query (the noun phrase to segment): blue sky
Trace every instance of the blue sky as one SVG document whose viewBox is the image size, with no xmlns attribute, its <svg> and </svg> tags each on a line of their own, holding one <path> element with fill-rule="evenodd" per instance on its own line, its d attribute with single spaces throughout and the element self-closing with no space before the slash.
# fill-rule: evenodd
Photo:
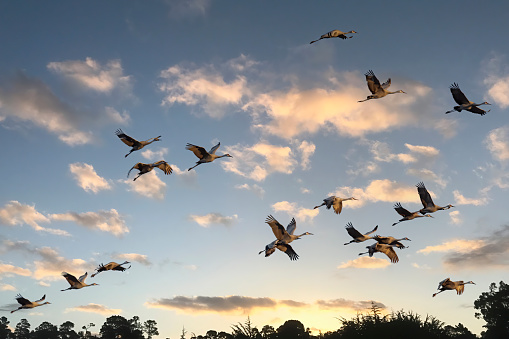
<svg viewBox="0 0 509 339">
<path fill-rule="evenodd" d="M 500 40 L 508 30 L 506 2 L 377 2 L 248 1 L 148 1 L 89 1 L 81 4 L 52 1 L 2 2 L 0 8 L 0 137 L 4 165 L 0 215 L 0 294 L 5 310 L 13 309 L 17 292 L 34 301 L 45 294 L 51 305 L 7 315 L 12 325 L 26 317 L 34 328 L 46 320 L 58 325 L 70 319 L 78 328 L 93 321 L 99 327 L 110 314 L 156 320 L 162 337 L 176 337 L 183 328 L 200 335 L 210 329 L 225 330 L 249 317 L 260 328 L 267 323 L 277 328 L 287 319 L 298 319 L 315 332 L 338 329 L 337 317 L 350 317 L 376 301 L 388 311 L 404 309 L 432 315 L 453 326 L 460 322 L 478 334 L 484 322 L 474 319 L 473 301 L 493 282 L 507 281 L 509 229 L 505 205 L 509 183 L 509 47 Z M 370 243 L 342 245 L 351 240 L 343 227 L 350 222 L 363 233 L 379 225 L 377 234 L 411 238 L 408 249 L 397 251 L 400 261 L 392 265 L 385 256 L 358 257 Z M 300 259 L 295 262 L 279 251 L 268 258 L 256 254 L 275 238 L 265 220 L 271 214 L 285 226 L 295 216 L 298 233 L 313 232 L 292 245 Z M 397 201 L 413 212 L 421 207 L 415 185 L 422 180 L 439 205 L 453 204 L 455 208 L 391 227 L 400 217 L 392 207 Z M 107 272 L 86 280 L 100 285 L 80 290 L 59 292 L 69 286 L 60 273 L 89 274 L 102 262 L 131 260 L 133 268 L 123 273 Z M 470 100 L 491 102 L 491 111 L 483 117 L 466 112 L 443 114 L 455 105 L 448 87 L 456 81 Z M 391 90 L 403 89 L 406 93 L 360 103 L 369 94 L 363 74 L 371 69 L 382 82 L 391 77 Z M 220 141 L 219 153 L 233 155 L 187 171 L 198 159 L 184 147 L 189 142 L 209 149 Z M 153 162 L 165 159 L 174 170 L 168 177 L 157 169 L 135 181 L 125 175 L 136 162 Z M 460 297 L 451 292 L 431 298 L 439 281 L 445 278 L 474 281 Z M 139 141 L 162 135 L 161 140 L 124 158 L 129 149 L 113 133 L 119 128 Z M 314 207 L 331 194 L 359 199 L 346 202 L 340 215 Z M 308 44 L 333 29 L 358 31 L 351 40 L 330 39 Z"/>
</svg>

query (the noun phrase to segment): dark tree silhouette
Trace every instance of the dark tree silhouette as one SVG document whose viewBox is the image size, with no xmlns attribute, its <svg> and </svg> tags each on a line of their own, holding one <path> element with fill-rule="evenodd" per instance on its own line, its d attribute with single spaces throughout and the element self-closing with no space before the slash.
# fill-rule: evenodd
<svg viewBox="0 0 509 339">
<path fill-rule="evenodd" d="M 8 339 L 11 337 L 12 333 L 8 326 L 9 322 L 7 318 L 5 316 L 1 316 L 3 317 L 0 317 L 0 339 Z"/>
<path fill-rule="evenodd" d="M 478 337 L 477 336 L 470 332 L 463 324 L 459 323 L 458 325 L 454 327 L 449 325 L 445 326 L 444 328 L 449 338 L 460 339 L 475 339 Z"/>
<path fill-rule="evenodd" d="M 59 336 L 59 332 L 57 326 L 56 326 L 46 321 L 41 323 L 38 327 L 36 327 L 34 331 L 32 331 L 30 338 L 33 339 L 60 339 Z"/>
<path fill-rule="evenodd" d="M 60 325 L 59 329 L 60 339 L 79 339 L 79 336 L 73 329 L 75 325 L 71 321 L 67 321 Z"/>
<path fill-rule="evenodd" d="M 498 288 L 495 283 L 490 284 L 489 292 L 483 292 L 474 303 L 474 308 L 479 311 L 474 314 L 476 318 L 482 318 L 487 322 L 484 326 L 487 330 L 482 333 L 482 337 L 487 339 L 496 338 L 509 338 L 509 285 L 504 283 L 503 281 L 500 281 Z"/>
<path fill-rule="evenodd" d="M 21 319 L 19 323 L 16 325 L 14 333 L 14 338 L 17 339 L 29 339 L 30 337 L 30 323 L 25 319 Z"/>
<path fill-rule="evenodd" d="M 145 332 L 147 336 L 147 339 L 152 339 L 153 336 L 158 336 L 159 334 L 157 326 L 157 322 L 153 320 L 148 320 L 146 321 L 145 321 L 142 328 L 143 330 L 143 332 Z"/>
<path fill-rule="evenodd" d="M 277 338 L 279 339 L 310 338 L 309 333 L 305 329 L 304 325 L 300 321 L 296 320 L 288 320 L 277 329 Z"/>
<path fill-rule="evenodd" d="M 129 321 L 125 318 L 119 315 L 114 315 L 107 318 L 105 322 L 102 326 L 100 330 L 101 336 L 102 339 L 114 339 L 118 338 L 135 339 L 144 339 L 141 330 L 136 329 L 136 319 Z"/>
</svg>

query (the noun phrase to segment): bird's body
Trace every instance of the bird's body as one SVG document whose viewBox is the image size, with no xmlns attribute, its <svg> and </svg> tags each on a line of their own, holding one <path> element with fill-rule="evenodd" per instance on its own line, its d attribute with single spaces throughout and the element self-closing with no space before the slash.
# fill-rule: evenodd
<svg viewBox="0 0 509 339">
<path fill-rule="evenodd" d="M 106 265 L 100 264 L 98 268 L 96 268 L 96 273 L 92 274 L 91 277 L 93 277 L 97 275 L 99 273 L 104 271 L 113 270 L 118 271 L 122 271 L 122 272 L 130 268 L 132 266 L 130 266 L 126 268 L 121 266 L 130 262 L 126 261 L 120 264 L 119 264 L 115 262 L 110 262 L 107 264 Z"/>
<path fill-rule="evenodd" d="M 390 245 L 396 247 L 400 249 L 404 249 L 406 247 L 399 241 L 404 240 L 411 241 L 408 237 L 397 239 L 391 236 L 383 237 L 376 235 L 375 236 L 371 238 L 379 242 L 377 243 Z"/>
<path fill-rule="evenodd" d="M 216 150 L 220 147 L 220 143 L 211 148 L 211 149 L 208 153 L 203 147 L 197 146 L 189 143 L 186 145 L 186 149 L 192 151 L 200 160 L 196 162 L 196 165 L 188 169 L 188 171 L 189 171 L 199 165 L 205 163 L 211 162 L 218 158 L 227 157 L 232 157 L 231 155 L 227 154 L 219 155 L 219 156 L 215 154 Z"/>
<path fill-rule="evenodd" d="M 312 233 L 306 232 L 299 235 L 294 235 L 296 227 L 296 223 L 294 217 L 288 225 L 286 229 L 270 214 L 265 221 L 271 228 L 276 238 L 276 240 L 266 246 L 264 250 L 259 252 L 259 254 L 265 252 L 265 257 L 270 256 L 274 252 L 276 248 L 284 252 L 289 256 L 291 260 L 297 260 L 298 256 L 291 246 L 288 244 L 298 239 L 305 235 L 313 235 Z"/>
<path fill-rule="evenodd" d="M 318 41 L 322 39 L 331 38 L 335 38 L 348 39 L 353 37 L 351 36 L 346 36 L 346 34 L 349 34 L 358 33 L 353 30 L 352 30 L 348 32 L 343 32 L 339 30 L 333 30 L 323 35 L 318 39 L 310 42 L 310 44 L 311 44 Z"/>
<path fill-rule="evenodd" d="M 420 211 L 411 212 L 406 209 L 402 207 L 400 203 L 395 203 L 394 208 L 403 218 L 401 219 L 397 222 L 392 225 L 393 226 L 403 221 L 412 220 L 419 217 L 432 217 L 430 214 L 422 215 L 421 216 Z"/>
<path fill-rule="evenodd" d="M 66 279 L 71 286 L 68 288 L 60 291 L 64 291 L 74 289 L 80 289 L 84 287 L 99 285 L 95 283 L 89 284 L 85 284 L 85 280 L 88 274 L 86 273 L 78 278 L 78 279 L 73 275 L 70 274 L 66 272 L 62 272 L 62 276 Z"/>
<path fill-rule="evenodd" d="M 127 145 L 133 148 L 131 150 L 127 155 L 126 153 L 125 157 L 126 157 L 134 151 L 135 151 L 139 150 L 148 145 L 156 141 L 160 141 L 160 136 L 143 141 L 138 141 L 135 139 L 127 135 L 120 129 L 116 130 L 116 135 Z"/>
<path fill-rule="evenodd" d="M 359 253 L 359 255 L 369 254 L 370 257 L 372 257 L 374 253 L 379 252 L 386 254 L 389 258 L 392 263 L 396 263 L 400 260 L 399 259 L 396 253 L 391 245 L 383 244 L 377 242 L 367 247 L 368 251 L 369 252 Z"/>
<path fill-rule="evenodd" d="M 359 243 L 367 240 L 372 238 L 372 237 L 368 235 L 373 233 L 378 229 L 378 225 L 371 231 L 364 234 L 364 235 L 354 228 L 352 223 L 350 221 L 345 227 L 349 235 L 354 239 L 349 242 L 343 245 L 347 245 L 354 242 Z"/>
<path fill-rule="evenodd" d="M 435 293 L 431 296 L 435 297 L 438 294 L 444 291 L 449 290 L 456 290 L 457 294 L 457 295 L 461 295 L 464 291 L 464 285 L 467 284 L 476 284 L 472 281 L 465 282 L 461 281 L 451 281 L 450 278 L 446 278 L 439 283 L 438 288 L 436 288 L 440 291 Z"/>
<path fill-rule="evenodd" d="M 449 209 L 454 206 L 450 204 L 446 206 L 442 207 L 434 204 L 430 194 L 425 187 L 423 182 L 419 182 L 416 186 L 417 187 L 419 196 L 424 208 L 419 211 L 421 214 L 432 213 L 433 213 L 439 210 L 445 210 Z"/>
<path fill-rule="evenodd" d="M 170 165 L 165 161 L 162 160 L 157 162 L 149 164 L 142 163 L 140 162 L 134 165 L 129 171 L 127 175 L 128 178 L 130 173 L 133 169 L 138 169 L 139 171 L 138 175 L 132 180 L 134 181 L 137 179 L 142 175 L 147 173 L 151 171 L 156 167 L 160 169 L 167 175 L 168 175 L 172 173 L 172 169 Z"/>
<path fill-rule="evenodd" d="M 23 297 L 19 294 L 15 296 L 17 301 L 21 306 L 20 306 L 16 309 L 11 311 L 11 313 L 12 313 L 21 309 L 28 309 L 40 306 L 47 304 L 51 304 L 48 302 L 40 303 L 45 300 L 45 295 L 39 300 L 33 302 Z"/>
<path fill-rule="evenodd" d="M 276 248 L 285 253 L 289 256 L 290 260 L 297 260 L 299 256 L 296 253 L 293 249 L 289 244 L 281 243 L 277 240 L 276 240 L 271 243 L 267 245 L 266 245 L 265 249 L 259 252 L 259 254 L 266 252 L 265 253 L 265 257 L 267 257 L 271 255 L 271 254 L 275 252 Z"/>
<path fill-rule="evenodd" d="M 385 83 L 381 84 L 371 69 L 365 75 L 368 87 L 372 94 L 372 95 L 367 96 L 367 99 L 361 100 L 357 102 L 363 102 L 372 99 L 378 99 L 386 96 L 389 94 L 401 93 L 405 93 L 404 91 L 400 90 L 393 92 L 387 90 L 391 84 L 391 79 L 389 78 Z"/>
<path fill-rule="evenodd" d="M 342 206 L 343 201 L 353 200 L 357 200 L 357 199 L 353 197 L 345 198 L 340 198 L 335 196 L 331 196 L 323 200 L 323 203 L 320 205 L 314 207 L 314 209 L 318 208 L 325 205 L 327 209 L 330 209 L 332 206 L 336 214 L 340 214 L 342 210 Z"/>
<path fill-rule="evenodd" d="M 468 100 L 464 94 L 460 89 L 458 83 L 454 83 L 450 86 L 450 90 L 455 101 L 459 106 L 454 106 L 454 109 L 446 112 L 446 114 L 450 113 L 455 111 L 460 112 L 463 110 L 469 111 L 469 112 L 481 115 L 485 115 L 490 110 L 486 111 L 477 106 L 484 105 L 491 105 L 485 101 L 485 102 L 478 104 Z"/>
</svg>

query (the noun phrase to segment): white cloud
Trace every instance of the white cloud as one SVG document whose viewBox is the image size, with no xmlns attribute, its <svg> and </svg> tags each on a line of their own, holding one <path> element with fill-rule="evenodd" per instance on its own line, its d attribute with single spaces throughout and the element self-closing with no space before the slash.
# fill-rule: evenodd
<svg viewBox="0 0 509 339">
<path fill-rule="evenodd" d="M 464 197 L 458 190 L 454 190 L 453 193 L 455 200 L 455 204 L 458 205 L 473 205 L 477 206 L 486 205 L 488 202 L 488 198 L 484 197 L 477 199 Z"/>
<path fill-rule="evenodd" d="M 197 223 L 203 227 L 208 227 L 212 224 L 220 224 L 226 226 L 230 226 L 237 222 L 238 217 L 235 213 L 233 216 L 224 216 L 219 213 L 210 213 L 205 215 L 199 216 L 201 215 L 189 215 L 189 219 Z"/>
<path fill-rule="evenodd" d="M 3 291 L 14 291 L 17 289 L 13 286 L 8 284 L 0 284 L 0 290 Z"/>
<path fill-rule="evenodd" d="M 62 214 L 54 214 L 50 215 L 51 220 L 64 221 L 72 221 L 80 225 L 90 229 L 96 229 L 101 231 L 110 233 L 118 237 L 122 236 L 127 233 L 129 233 L 129 229 L 125 224 L 125 222 L 115 209 L 108 210 L 110 211 L 102 210 L 95 212 L 85 212 L 83 213 L 69 212 Z"/>
<path fill-rule="evenodd" d="M 137 262 L 143 265 L 147 266 L 151 266 L 152 262 L 149 260 L 147 255 L 140 254 L 136 253 L 121 253 L 117 254 L 113 254 L 113 258 L 125 260 L 132 262 Z"/>
<path fill-rule="evenodd" d="M 301 164 L 303 169 L 309 169 L 310 157 L 314 154 L 316 147 L 313 143 L 306 141 L 302 141 L 302 142 L 298 147 L 299 152 L 300 150 L 301 156 L 302 157 Z"/>
<path fill-rule="evenodd" d="M 10 88 L 0 88 L 0 114 L 11 119 L 24 122 L 28 121 L 39 127 L 46 129 L 49 132 L 57 135 L 61 141 L 71 146 L 86 144 L 91 143 L 93 139 L 91 133 L 80 130 L 80 124 L 83 120 L 83 113 L 77 111 L 59 99 L 55 95 L 48 86 L 39 80 L 30 78 L 22 73 L 18 73 L 10 83 Z"/>
<path fill-rule="evenodd" d="M 419 253 L 428 254 L 434 252 L 448 252 L 452 251 L 462 253 L 466 253 L 480 248 L 485 245 L 485 240 L 471 240 L 457 239 L 459 240 L 446 241 L 439 245 L 431 246 L 427 246 L 423 249 L 416 251 Z"/>
<path fill-rule="evenodd" d="M 368 202 L 377 202 L 381 201 L 386 202 L 403 202 L 401 203 L 412 202 L 419 203 L 419 198 L 415 186 L 409 186 L 386 179 L 381 180 L 374 180 L 370 182 L 366 188 L 348 187 L 346 186 L 337 188 L 334 195 L 342 197 L 348 197 L 353 196 L 359 200 L 350 200 L 348 206 L 352 208 L 357 208 L 362 206 Z"/>
<path fill-rule="evenodd" d="M 509 159 L 509 126 L 504 126 L 491 130 L 486 138 L 484 142 L 494 158 L 499 161 L 505 161 Z"/>
<path fill-rule="evenodd" d="M 168 148 L 161 148 L 156 151 L 149 149 L 146 150 L 141 152 L 141 155 L 146 159 L 153 161 L 158 161 L 164 158 L 164 157 L 168 152 Z"/>
<path fill-rule="evenodd" d="M 129 179 L 124 181 L 129 187 L 128 191 L 133 191 L 139 195 L 158 200 L 163 200 L 165 196 L 166 190 L 166 183 L 161 180 L 154 170 L 141 176 L 135 181 Z M 172 165 L 172 169 L 176 170 L 175 169 Z"/>
<path fill-rule="evenodd" d="M 173 164 L 171 164 L 171 166 L 173 170 L 173 174 L 174 174 L 186 184 L 191 186 L 196 184 L 197 172 L 195 171 L 181 170 L 177 165 Z"/>
<path fill-rule="evenodd" d="M 159 84 L 159 89 L 166 95 L 162 103 L 168 106 L 178 103 L 190 106 L 201 106 L 204 112 L 211 117 L 220 118 L 224 116 L 227 108 L 233 105 L 240 106 L 243 96 L 247 94 L 246 79 L 244 76 L 238 75 L 230 82 L 226 82 L 223 77 L 213 66 L 191 69 L 185 69 L 184 67 L 176 65 L 169 68 L 161 72 L 160 77 L 165 80 Z"/>
<path fill-rule="evenodd" d="M 265 193 L 265 191 L 263 188 L 256 184 L 250 185 L 246 183 L 246 184 L 239 185 L 241 184 L 235 186 L 236 189 L 252 191 L 253 192 L 258 196 L 261 197 L 263 197 Z"/>
<path fill-rule="evenodd" d="M 297 203 L 291 203 L 287 201 L 282 201 L 273 204 L 272 206 L 273 210 L 277 212 L 282 211 L 287 213 L 290 217 L 294 217 L 298 220 L 306 221 L 307 220 L 312 221 L 319 213 L 319 209 L 310 209 L 298 206 Z"/>
<path fill-rule="evenodd" d="M 241 146 L 240 144 L 225 147 L 226 151 L 234 157 L 225 162 L 222 162 L 222 166 L 225 170 L 256 181 L 263 181 L 269 174 L 277 172 L 287 174 L 291 174 L 297 164 L 294 153 L 290 147 L 276 146 L 264 142 L 260 142 L 252 146 Z"/>
<path fill-rule="evenodd" d="M 130 92 L 131 86 L 131 77 L 124 75 L 120 60 L 109 60 L 106 65 L 102 65 L 88 56 L 85 61 L 77 60 L 72 60 L 60 62 L 52 62 L 47 65 L 47 68 L 67 78 L 84 87 L 98 92 L 107 93 L 111 92 L 114 88 L 128 89 Z"/>
<path fill-rule="evenodd" d="M 5 264 L 0 262 L 0 279 L 6 276 L 18 275 L 23 276 L 29 276 L 32 274 L 30 270 L 15 266 L 9 264 Z"/>
<path fill-rule="evenodd" d="M 485 85 L 489 86 L 487 95 L 497 104 L 503 109 L 509 107 L 509 71 L 507 66 L 503 66 L 504 61 L 502 56 L 494 54 L 489 61 L 482 62 L 485 69 L 486 76 L 484 80 Z"/>
<path fill-rule="evenodd" d="M 340 269 L 349 268 L 360 268 L 375 269 L 384 268 L 391 265 L 390 261 L 386 259 L 377 258 L 371 257 L 359 257 L 359 258 L 342 263 L 336 268 Z"/>
<path fill-rule="evenodd" d="M 63 230 L 42 227 L 39 223 L 49 223 L 50 219 L 37 211 L 34 206 L 26 205 L 22 204 L 17 201 L 11 201 L 4 206 L 4 207 L 0 209 L 0 224 L 11 226 L 21 225 L 26 224 L 30 226 L 35 230 L 49 233 L 57 235 L 69 236 L 69 233 Z"/>
<path fill-rule="evenodd" d="M 451 223 L 457 225 L 462 223 L 463 221 L 461 217 L 461 216 L 460 212 L 456 210 L 456 211 L 449 212 L 449 215 L 451 219 Z"/>
<path fill-rule="evenodd" d="M 125 110 L 121 113 L 112 107 L 106 107 L 105 110 L 106 115 L 109 119 L 112 122 L 124 125 L 128 124 L 131 120 L 129 113 Z"/>
<path fill-rule="evenodd" d="M 69 165 L 70 170 L 74 177 L 80 187 L 86 191 L 90 192 L 97 193 L 102 190 L 107 190 L 111 189 L 110 184 L 103 178 L 98 175 L 95 171 L 93 166 L 85 163 L 74 163 Z"/>
<path fill-rule="evenodd" d="M 65 312 L 76 311 L 82 312 L 95 313 L 106 316 L 107 315 L 114 315 L 122 313 L 122 309 L 111 309 L 101 304 L 89 303 L 88 305 L 84 305 L 72 307 L 70 308 L 66 308 Z"/>
</svg>

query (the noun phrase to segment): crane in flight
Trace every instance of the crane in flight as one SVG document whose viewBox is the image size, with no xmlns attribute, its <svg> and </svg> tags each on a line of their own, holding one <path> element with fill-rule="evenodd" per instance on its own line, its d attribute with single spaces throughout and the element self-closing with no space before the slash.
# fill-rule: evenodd
<svg viewBox="0 0 509 339">
<path fill-rule="evenodd" d="M 160 136 L 143 141 L 138 141 L 135 139 L 125 134 L 121 129 L 117 129 L 116 134 L 121 140 L 121 141 L 132 148 L 129 153 L 124 156 L 126 157 L 132 153 L 133 151 L 137 151 L 150 144 L 156 141 L 160 141 L 161 136 Z"/>
<path fill-rule="evenodd" d="M 233 157 L 229 154 L 217 155 L 215 153 L 219 147 L 220 143 L 211 148 L 209 152 L 206 151 L 205 148 L 188 143 L 186 146 L 186 149 L 192 151 L 199 159 L 196 163 L 196 165 L 188 169 L 188 171 L 189 171 L 199 165 L 204 163 L 208 163 L 213 161 L 218 158 L 227 157 Z"/>
<path fill-rule="evenodd" d="M 485 101 L 485 102 L 477 104 L 473 102 L 468 100 L 464 93 L 460 89 L 458 83 L 454 83 L 450 86 L 450 90 L 455 101 L 459 106 L 454 106 L 453 110 L 447 111 L 446 114 L 456 111 L 461 112 L 462 110 L 466 110 L 472 113 L 478 114 L 482 116 L 489 112 L 482 109 L 477 106 L 484 105 L 492 105 Z"/>
<path fill-rule="evenodd" d="M 377 235 L 371 238 L 377 241 L 377 242 L 381 244 L 385 244 L 397 247 L 397 248 L 402 249 L 406 248 L 400 241 L 404 240 L 411 241 L 408 237 L 397 239 L 391 236 L 384 237 Z"/>
<path fill-rule="evenodd" d="M 384 253 L 390 259 L 391 263 L 396 263 L 400 260 L 399 259 L 396 253 L 391 245 L 383 244 L 381 244 L 377 242 L 376 242 L 371 245 L 366 247 L 368 250 L 368 252 L 359 253 L 359 255 L 369 254 L 370 257 L 372 257 L 374 253 L 379 252 Z"/>
<path fill-rule="evenodd" d="M 403 93 L 407 93 L 402 90 L 392 92 L 387 90 L 391 84 L 391 77 L 385 83 L 381 84 L 371 69 L 365 75 L 367 83 L 368 89 L 371 91 L 372 95 L 367 96 L 367 98 L 363 100 L 357 102 L 363 102 L 372 99 L 377 99 L 382 98 L 390 94 Z"/>
<path fill-rule="evenodd" d="M 348 233 L 348 234 L 354 239 L 349 242 L 343 245 L 347 245 L 354 242 L 359 243 L 367 240 L 372 238 L 372 237 L 368 235 L 373 233 L 378 229 L 378 225 L 371 231 L 364 234 L 365 235 L 361 234 L 358 230 L 356 230 L 351 222 L 349 222 L 345 227 Z"/>
<path fill-rule="evenodd" d="M 85 280 L 88 275 L 86 271 L 85 274 L 79 277 L 78 279 L 73 275 L 66 272 L 62 272 L 62 275 L 67 281 L 70 285 L 70 287 L 60 291 L 64 291 L 74 289 L 80 289 L 84 287 L 99 285 L 95 283 L 89 284 L 85 284 Z"/>
<path fill-rule="evenodd" d="M 450 278 L 446 278 L 439 283 L 438 288 L 437 288 L 439 292 L 434 293 L 432 296 L 433 297 L 442 292 L 448 290 L 456 290 L 457 294 L 457 295 L 461 295 L 464 291 L 464 285 L 469 284 L 476 284 L 472 281 L 465 282 L 461 281 L 451 281 Z"/>
<path fill-rule="evenodd" d="M 343 32 L 339 30 L 333 30 L 325 34 L 321 35 L 322 36 L 318 39 L 310 42 L 310 44 L 312 44 L 322 39 L 330 38 L 334 38 L 349 39 L 353 37 L 354 36 L 346 36 L 346 34 L 350 34 L 357 33 L 356 31 L 352 30 L 351 30 L 347 32 Z"/>
<path fill-rule="evenodd" d="M 345 198 L 336 197 L 334 195 L 327 198 L 323 199 L 323 203 L 320 205 L 314 207 L 314 209 L 318 208 L 325 205 L 328 210 L 332 207 L 333 207 L 335 213 L 339 215 L 341 213 L 343 205 L 343 201 L 354 200 L 359 200 L 353 197 Z"/>
<path fill-rule="evenodd" d="M 411 212 L 401 206 L 399 202 L 394 205 L 394 208 L 398 214 L 400 214 L 403 218 L 401 219 L 397 222 L 392 224 L 392 226 L 394 226 L 399 223 L 404 221 L 411 220 L 412 220 L 419 217 L 432 217 L 432 216 L 428 214 L 424 215 L 418 214 L 421 212 L 419 211 Z"/>
<path fill-rule="evenodd" d="M 433 213 L 439 210 L 445 210 L 449 209 L 454 206 L 450 204 L 446 206 L 442 207 L 434 204 L 430 194 L 427 190 L 423 182 L 419 182 L 416 186 L 418 190 L 418 193 L 420 197 L 420 199 L 423 205 L 423 208 L 418 212 L 422 213 L 420 214 Z"/>
<path fill-rule="evenodd" d="M 271 243 L 267 245 L 266 245 L 265 249 L 259 252 L 259 254 L 266 252 L 265 253 L 265 257 L 267 257 L 271 255 L 271 254 L 275 252 L 276 248 L 285 253 L 289 256 L 290 260 L 296 260 L 300 257 L 297 254 L 289 244 L 282 243 L 278 240 L 276 239 Z"/>
<path fill-rule="evenodd" d="M 125 261 L 123 263 L 119 264 L 115 262 L 109 262 L 108 264 L 104 265 L 102 263 L 96 268 L 96 272 L 90 276 L 93 277 L 100 273 L 101 272 L 110 270 L 119 271 L 123 272 L 124 271 L 130 268 L 132 266 L 126 267 L 128 268 L 124 267 L 121 266 L 129 263 L 131 262 Z"/>
<path fill-rule="evenodd" d="M 10 313 L 13 313 L 21 309 L 28 309 L 40 306 L 47 304 L 50 304 L 50 302 L 46 302 L 42 303 L 41 302 L 45 300 L 46 295 L 44 295 L 41 299 L 34 301 L 33 302 L 25 298 L 20 294 L 17 294 L 16 297 L 17 302 L 21 305 L 16 309 L 11 311 Z"/>
<path fill-rule="evenodd" d="M 130 173 L 133 169 L 138 169 L 139 171 L 138 175 L 133 179 L 133 181 L 137 180 L 140 176 L 147 173 L 151 171 L 155 168 L 159 168 L 160 169 L 167 175 L 171 174 L 173 170 L 172 169 L 170 165 L 165 161 L 162 160 L 157 162 L 149 164 L 142 163 L 140 162 L 134 165 L 129 171 L 127 175 L 128 178 Z"/>
</svg>

